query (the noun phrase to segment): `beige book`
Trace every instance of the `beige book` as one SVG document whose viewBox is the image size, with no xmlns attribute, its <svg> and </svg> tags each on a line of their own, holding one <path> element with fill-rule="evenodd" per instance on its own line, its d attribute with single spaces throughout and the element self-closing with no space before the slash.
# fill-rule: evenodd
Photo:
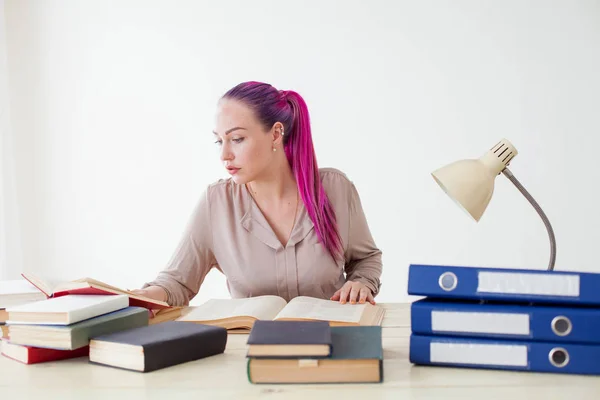
<svg viewBox="0 0 600 400">
<path fill-rule="evenodd" d="M 187 307 L 178 321 L 193 322 L 224 327 L 232 333 L 248 333 L 256 320 L 317 320 L 329 322 L 331 326 L 381 325 L 384 314 L 384 308 L 369 303 L 361 304 L 341 304 L 335 301 L 302 296 L 294 298 L 288 303 L 282 297 L 268 295 L 241 299 L 212 299 L 199 306 Z"/>
</svg>

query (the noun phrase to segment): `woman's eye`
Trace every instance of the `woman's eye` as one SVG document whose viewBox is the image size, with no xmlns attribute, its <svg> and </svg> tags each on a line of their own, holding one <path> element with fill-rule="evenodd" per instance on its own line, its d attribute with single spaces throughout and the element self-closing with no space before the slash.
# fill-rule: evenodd
<svg viewBox="0 0 600 400">
<path fill-rule="evenodd" d="M 222 144 L 222 141 L 220 140 L 218 140 L 214 142 L 215 144 L 220 145 Z"/>
<path fill-rule="evenodd" d="M 245 139 L 243 138 L 236 138 L 231 140 L 235 143 L 240 143 Z"/>
</svg>

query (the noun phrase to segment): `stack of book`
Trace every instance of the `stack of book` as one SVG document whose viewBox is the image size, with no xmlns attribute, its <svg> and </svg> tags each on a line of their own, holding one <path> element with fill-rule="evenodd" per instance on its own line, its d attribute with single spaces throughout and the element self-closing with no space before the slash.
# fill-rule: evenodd
<svg viewBox="0 0 600 400">
<path fill-rule="evenodd" d="M 254 323 L 248 339 L 247 368 L 248 379 L 252 383 L 375 383 L 383 382 L 383 359 L 381 326 L 343 326 L 331 327 L 327 321 L 273 321 L 259 320 Z"/>
<path fill-rule="evenodd" d="M 426 265 L 409 265 L 408 294 L 428 297 L 411 304 L 411 319 L 410 360 L 413 364 L 576 374 L 600 374 L 600 274 L 589 273 Z"/>
<path fill-rule="evenodd" d="M 119 288 L 89 277 L 68 281 L 57 281 L 31 273 L 21 273 L 22 277 L 29 282 L 29 290 L 35 287 L 36 291 L 37 299 L 55 298 L 67 295 L 126 295 L 129 299 L 129 306 L 142 307 L 149 310 L 150 325 L 162 322 L 175 320 L 181 316 L 183 307 L 174 307 L 165 302 L 145 297 L 128 290 L 124 290 Z"/>
<path fill-rule="evenodd" d="M 89 342 L 92 337 L 148 325 L 149 311 L 143 307 L 129 307 L 129 298 L 125 295 L 67 295 L 7 308 L 8 319 L 5 323 L 8 327 L 8 337 L 2 339 L 2 354 L 7 357 L 28 364 L 78 357 L 88 356 Z"/>
</svg>

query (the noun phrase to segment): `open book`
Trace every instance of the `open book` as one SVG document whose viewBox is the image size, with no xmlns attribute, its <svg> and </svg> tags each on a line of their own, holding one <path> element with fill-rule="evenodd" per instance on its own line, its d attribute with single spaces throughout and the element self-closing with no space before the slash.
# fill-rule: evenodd
<svg viewBox="0 0 600 400">
<path fill-rule="evenodd" d="M 288 303 L 282 297 L 268 295 L 249 298 L 237 299 L 213 299 L 199 306 L 187 308 L 178 320 L 220 326 L 226 328 L 232 333 L 248 333 L 256 320 L 314 320 L 327 321 L 334 326 L 381 325 L 385 310 L 379 306 L 368 303 L 362 304 L 342 304 L 334 301 L 302 296 L 294 298 Z"/>
<path fill-rule="evenodd" d="M 115 287 L 91 278 L 84 278 L 67 282 L 54 282 L 46 278 L 42 278 L 30 273 L 23 273 L 22 276 L 41 291 L 49 298 L 54 297 L 58 297 L 70 294 L 116 295 L 127 295 L 129 298 L 129 305 L 153 309 L 161 309 L 170 307 L 167 303 L 136 294 L 132 292 Z"/>
</svg>

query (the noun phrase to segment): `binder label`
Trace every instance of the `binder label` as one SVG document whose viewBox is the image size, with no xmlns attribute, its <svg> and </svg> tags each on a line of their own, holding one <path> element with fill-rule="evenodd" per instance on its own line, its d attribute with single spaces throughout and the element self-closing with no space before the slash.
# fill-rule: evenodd
<svg viewBox="0 0 600 400">
<path fill-rule="evenodd" d="M 433 332 L 453 332 L 476 333 L 506 334 L 521 335 L 530 335 L 530 323 L 528 314 L 508 313 L 459 312 L 457 311 L 431 311 L 431 328 Z"/>
<path fill-rule="evenodd" d="M 468 365 L 508 366 L 519 367 L 526 367 L 528 363 L 527 345 L 511 345 L 468 343 L 462 343 L 436 342 L 430 342 L 430 362 L 435 363 L 461 364 Z"/>
<path fill-rule="evenodd" d="M 516 294 L 539 295 L 570 297 L 578 297 L 580 293 L 580 282 L 579 275 L 556 274 L 556 275 L 549 274 L 515 273 L 511 272 L 479 271 L 477 292 L 493 293 Z"/>
</svg>

